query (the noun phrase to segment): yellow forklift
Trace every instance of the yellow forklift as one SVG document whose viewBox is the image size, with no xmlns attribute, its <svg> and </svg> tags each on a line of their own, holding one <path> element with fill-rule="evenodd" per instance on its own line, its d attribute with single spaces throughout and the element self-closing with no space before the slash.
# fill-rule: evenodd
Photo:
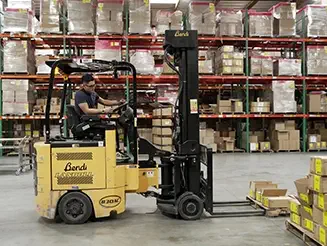
<svg viewBox="0 0 327 246">
<path fill-rule="evenodd" d="M 205 210 L 212 216 L 242 216 L 263 215 L 264 211 L 248 210 L 225 212 L 214 212 L 213 207 L 238 206 L 249 206 L 249 201 L 223 202 L 213 202 L 213 170 L 212 151 L 199 143 L 198 82 L 198 42 L 197 31 L 176 31 L 170 30 L 165 32 L 165 41 L 164 46 L 166 63 L 179 75 L 179 86 L 178 95 L 174 108 L 175 115 L 174 142 L 175 152 L 169 152 L 158 149 L 150 142 L 138 136 L 137 131 L 137 91 L 136 70 L 132 64 L 125 62 L 94 60 L 88 63 L 79 64 L 70 59 L 65 59 L 47 64 L 52 67 L 50 76 L 45 118 L 46 131 L 45 142 L 35 143 L 36 155 L 35 179 L 36 209 L 40 216 L 50 219 L 54 219 L 58 217 L 68 224 L 80 224 L 88 221 L 91 216 L 98 218 L 112 216 L 123 213 L 126 208 L 126 193 L 136 193 L 146 197 L 151 196 L 156 198 L 158 209 L 164 214 L 172 215 L 187 220 L 195 220 L 200 218 Z M 64 86 L 62 93 L 60 118 L 64 117 L 64 107 L 68 85 L 70 84 L 69 75 L 79 73 L 95 73 L 112 71 L 114 77 L 118 77 L 120 72 L 130 72 L 133 77 L 133 89 L 129 101 L 114 110 L 119 115 L 118 119 L 113 119 L 112 115 L 102 116 L 78 116 L 73 105 L 67 105 L 67 120 L 69 128 L 73 134 L 73 138 L 64 138 L 62 134 L 56 137 L 51 137 L 50 126 L 50 111 L 52 94 L 55 76 L 57 69 L 63 74 Z M 124 153 L 123 159 L 117 160 L 116 155 L 118 151 L 117 132 L 118 125 L 123 129 L 130 145 L 130 155 Z M 140 153 L 149 157 L 144 160 L 139 160 Z M 169 61 L 168 56 L 174 57 L 174 64 Z M 160 163 L 156 163 L 156 157 L 160 159 Z"/>
</svg>

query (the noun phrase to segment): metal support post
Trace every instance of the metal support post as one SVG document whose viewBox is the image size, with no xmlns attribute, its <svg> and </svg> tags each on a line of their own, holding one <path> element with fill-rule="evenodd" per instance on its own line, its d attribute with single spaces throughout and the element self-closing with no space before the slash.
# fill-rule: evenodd
<svg viewBox="0 0 327 246">
<path fill-rule="evenodd" d="M 249 73 L 249 52 L 248 47 L 249 49 L 248 36 L 248 31 L 249 33 L 248 26 L 248 10 L 246 10 L 245 23 L 245 27 L 246 45 L 246 67 L 245 71 L 246 73 L 246 112 L 247 116 L 250 112 L 249 105 L 249 77 L 248 79 Z M 246 152 L 249 152 L 250 150 L 249 141 L 249 137 L 250 121 L 249 117 L 246 117 Z"/>
</svg>

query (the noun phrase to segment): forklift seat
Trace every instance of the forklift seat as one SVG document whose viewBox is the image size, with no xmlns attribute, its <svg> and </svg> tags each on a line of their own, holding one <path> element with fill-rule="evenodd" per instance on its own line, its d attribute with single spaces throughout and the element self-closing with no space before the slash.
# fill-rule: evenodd
<svg viewBox="0 0 327 246">
<path fill-rule="evenodd" d="M 101 119 L 99 116 L 95 115 L 89 116 L 85 115 L 81 117 L 77 114 L 76 110 L 74 105 L 67 105 L 67 119 L 68 127 L 71 131 L 75 139 L 105 140 L 105 130 L 111 130 L 115 129 L 115 123 L 110 121 Z"/>
</svg>

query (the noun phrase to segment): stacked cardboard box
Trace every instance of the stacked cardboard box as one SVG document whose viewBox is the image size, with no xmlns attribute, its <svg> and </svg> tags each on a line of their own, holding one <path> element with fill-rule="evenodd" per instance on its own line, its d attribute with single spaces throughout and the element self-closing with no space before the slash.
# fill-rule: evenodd
<svg viewBox="0 0 327 246">
<path fill-rule="evenodd" d="M 238 10 L 230 9 L 218 9 L 217 12 L 216 21 L 217 19 L 217 25 L 216 36 L 220 37 L 223 36 L 243 36 L 244 33 L 243 28 L 243 20 L 242 22 L 243 16 L 242 11 Z"/>
<path fill-rule="evenodd" d="M 307 49 L 307 71 L 308 75 L 326 75 L 327 73 L 326 67 L 327 65 L 327 52 L 326 54 L 327 47 L 325 46 L 308 46 Z"/>
<path fill-rule="evenodd" d="M 152 139 L 153 143 L 163 150 L 170 151 L 170 153 L 173 149 L 173 139 L 172 141 L 173 129 L 172 131 L 173 124 L 172 120 L 173 114 L 173 108 L 169 107 L 170 108 L 162 108 L 154 109 L 153 111 L 153 115 L 154 119 L 152 121 Z"/>
<path fill-rule="evenodd" d="M 270 102 L 251 102 L 251 107 L 250 111 L 253 113 L 268 113 L 272 112 L 270 110 Z"/>
<path fill-rule="evenodd" d="M 322 91 L 314 91 L 309 94 L 309 112 L 312 113 L 316 113 L 327 112 L 327 99 L 326 92 Z"/>
<path fill-rule="evenodd" d="M 122 54 L 121 49 L 121 41 L 119 40 L 96 40 L 95 43 L 95 59 L 105 60 L 110 61 L 114 60 L 119 61 L 121 61 Z"/>
<path fill-rule="evenodd" d="M 277 121 L 273 121 L 270 126 L 270 137 L 271 141 L 272 149 L 276 151 L 291 150 L 300 150 L 300 131 L 295 129 L 296 125 L 294 120 L 288 120 L 283 122 Z"/>
<path fill-rule="evenodd" d="M 249 147 L 250 151 L 254 151 L 265 150 L 268 148 L 270 149 L 270 143 L 266 141 L 265 140 L 265 136 L 263 131 L 254 131 L 249 133 Z M 242 137 L 241 148 L 246 149 L 247 147 L 247 134 L 246 132 L 242 132 Z"/>
<path fill-rule="evenodd" d="M 275 184 L 271 181 L 250 181 L 249 197 L 256 200 L 264 206 L 271 209 L 277 208 L 279 209 L 284 208 L 284 209 L 289 207 L 289 205 L 290 197 L 286 196 L 287 192 L 287 189 L 279 189 L 277 184 Z"/>
<path fill-rule="evenodd" d="M 273 104 L 273 109 L 274 113 L 292 113 L 297 112 L 297 104 L 295 100 L 295 82 L 293 81 L 272 81 Z"/>
<path fill-rule="evenodd" d="M 217 152 L 217 144 L 215 142 L 214 134 L 215 134 L 214 130 L 210 128 L 206 128 L 204 129 L 200 129 L 200 144 L 201 144 L 207 147 L 212 149 L 213 152 Z"/>
<path fill-rule="evenodd" d="M 46 110 L 47 100 L 48 99 L 42 98 L 38 98 L 40 99 L 36 99 L 36 103 L 33 108 L 33 112 L 39 114 L 44 114 Z M 50 104 L 51 104 L 50 110 L 50 114 L 59 114 L 60 112 L 60 108 L 61 102 L 60 98 L 56 97 L 53 97 L 51 100 Z M 74 99 L 72 99 L 71 104 L 74 105 Z"/>
<path fill-rule="evenodd" d="M 272 37 L 273 35 L 273 20 L 272 13 L 270 12 L 262 12 L 250 11 L 248 12 L 249 20 L 249 36 L 252 37 Z"/>
<path fill-rule="evenodd" d="M 27 80 L 2 80 L 2 90 L 3 110 L 3 114 L 25 115 L 25 114 L 29 115 L 32 111 L 32 106 L 35 101 L 33 90 L 33 85 Z"/>
<path fill-rule="evenodd" d="M 32 11 L 28 9 L 10 8 L 6 8 L 4 14 L 4 27 L 3 32 L 9 32 L 13 33 L 17 32 L 17 33 L 21 32 L 26 33 L 31 33 L 32 31 L 33 12 Z"/>
<path fill-rule="evenodd" d="M 96 17 L 96 30 L 97 34 L 123 34 L 124 25 L 123 18 L 123 9 L 124 7 L 123 0 L 119 1 L 115 0 L 98 0 L 97 2 Z"/>
<path fill-rule="evenodd" d="M 129 0 L 129 33 L 134 34 L 150 34 L 151 32 L 151 14 L 149 1 L 139 0 Z"/>
<path fill-rule="evenodd" d="M 307 5 L 312 5 L 310 4 L 319 5 L 327 5 L 327 0 L 296 0 L 297 9 L 300 9 L 306 6 Z"/>
<path fill-rule="evenodd" d="M 224 45 L 219 48 L 216 53 L 215 58 L 215 70 L 217 74 L 243 74 L 244 72 L 244 57 L 243 53 L 239 52 L 237 52 L 234 48 L 234 46 Z"/>
<path fill-rule="evenodd" d="M 311 157 L 310 166 L 310 173 L 308 177 L 295 181 L 301 206 L 300 208 L 301 226 L 305 229 L 314 233 L 315 239 L 324 245 L 326 244 L 327 212 L 327 171 L 327 157 L 315 156 Z"/>
<path fill-rule="evenodd" d="M 223 151 L 233 151 L 235 148 L 235 139 L 236 135 L 235 131 L 215 131 L 214 134 L 214 142 L 216 143 L 217 147 L 218 150 Z"/>
<path fill-rule="evenodd" d="M 326 27 L 327 17 L 326 6 L 320 5 L 307 5 L 298 11 L 296 17 L 296 22 L 297 20 L 296 26 L 297 34 L 301 36 L 302 37 L 326 37 L 327 35 L 327 25 Z"/>
<path fill-rule="evenodd" d="M 242 113 L 243 111 L 243 103 L 241 100 L 237 99 L 222 100 L 220 99 L 220 95 L 218 95 L 217 100 L 216 114 L 217 113 L 228 113 L 232 112 L 237 113 Z"/>
<path fill-rule="evenodd" d="M 250 71 L 251 75 L 273 75 L 273 60 L 271 57 L 257 56 L 251 56 L 250 59 Z"/>
<path fill-rule="evenodd" d="M 192 1 L 191 1 L 189 5 L 189 22 L 192 30 L 197 30 L 199 35 L 214 35 L 215 33 L 216 22 L 215 20 L 216 18 L 215 7 L 213 3 L 206 2 Z"/>
<path fill-rule="evenodd" d="M 30 41 L 22 40 L 8 40 L 3 42 L 4 57 L 3 60 L 4 63 L 3 72 L 8 73 L 24 73 L 35 74 L 35 62 L 34 47 Z"/>
<path fill-rule="evenodd" d="M 59 33 L 60 31 L 60 1 L 42 0 L 40 2 L 40 32 L 45 33 Z"/>
<path fill-rule="evenodd" d="M 150 128 L 138 128 L 138 132 L 139 136 L 149 141 L 150 142 L 152 142 L 152 129 Z"/>
<path fill-rule="evenodd" d="M 36 69 L 36 73 L 39 74 L 50 74 L 51 68 L 51 67 L 46 64 L 46 61 L 55 60 L 56 52 L 54 49 L 36 49 L 35 52 Z"/>
<path fill-rule="evenodd" d="M 95 12 L 95 8 L 93 8 L 94 2 L 93 4 L 93 0 L 66 0 L 67 2 L 67 10 L 69 23 L 68 24 L 68 29 L 69 33 L 74 34 L 74 33 L 81 34 L 94 34 Z"/>
<path fill-rule="evenodd" d="M 273 27 L 274 35 L 279 36 L 295 36 L 296 34 L 296 3 L 288 3 L 282 2 L 278 4 L 272 7 L 272 8 L 268 11 L 273 13 Z"/>
<path fill-rule="evenodd" d="M 322 140 L 322 136 L 319 134 L 308 134 L 308 143 L 309 149 L 314 150 L 327 149 L 327 144 L 326 137 L 324 137 L 325 141 Z M 322 129 L 322 133 L 324 131 L 325 129 Z"/>
<path fill-rule="evenodd" d="M 276 60 L 275 60 L 273 64 L 273 71 L 275 76 L 300 76 L 302 75 L 301 66 L 301 59 L 294 59 L 280 58 Z"/>
</svg>

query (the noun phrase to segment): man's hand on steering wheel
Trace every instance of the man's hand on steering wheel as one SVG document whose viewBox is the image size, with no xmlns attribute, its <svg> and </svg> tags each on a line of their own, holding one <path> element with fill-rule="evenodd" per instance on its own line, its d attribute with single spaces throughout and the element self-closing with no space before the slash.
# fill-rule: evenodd
<svg viewBox="0 0 327 246">
<path fill-rule="evenodd" d="M 104 108 L 103 112 L 106 114 L 110 114 L 113 113 L 113 109 L 111 108 Z"/>
</svg>

